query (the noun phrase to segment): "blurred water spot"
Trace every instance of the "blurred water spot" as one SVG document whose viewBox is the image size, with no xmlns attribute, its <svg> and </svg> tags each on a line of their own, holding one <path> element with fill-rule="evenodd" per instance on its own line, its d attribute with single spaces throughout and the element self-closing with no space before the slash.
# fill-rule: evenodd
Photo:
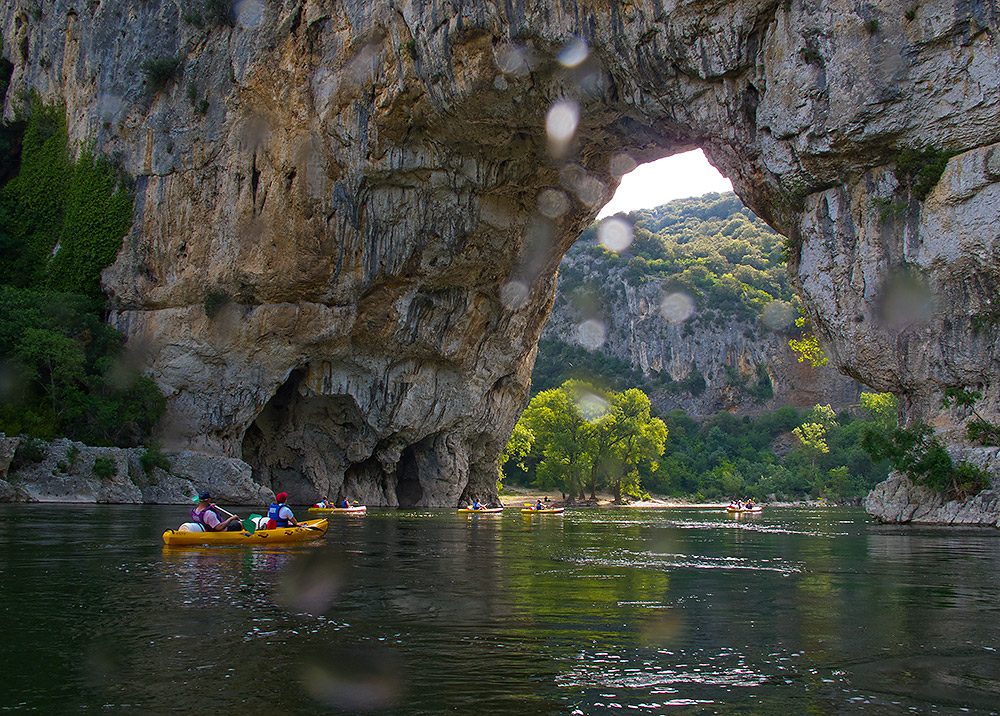
<svg viewBox="0 0 1000 716">
<path fill-rule="evenodd" d="M 586 42 L 581 37 L 574 37 L 563 47 L 558 56 L 559 63 L 568 68 L 576 67 L 586 60 L 589 54 L 589 49 Z"/>
<path fill-rule="evenodd" d="M 264 3 L 260 0 L 238 0 L 233 7 L 233 12 L 237 23 L 241 26 L 248 28 L 256 27 L 262 22 L 265 8 Z"/>
<path fill-rule="evenodd" d="M 578 325 L 576 331 L 578 343 L 589 350 L 594 350 L 601 347 L 604 344 L 606 336 L 606 327 L 602 321 L 595 319 L 590 319 Z"/>
<path fill-rule="evenodd" d="M 683 625 L 683 618 L 681 614 L 673 609 L 658 610 L 656 615 L 649 618 L 642 626 L 640 630 L 640 636 L 644 641 L 660 645 L 666 645 L 673 641 L 681 632 Z"/>
<path fill-rule="evenodd" d="M 694 301 L 686 294 L 681 292 L 677 292 L 666 295 L 661 302 L 660 309 L 661 316 L 670 323 L 679 323 L 688 319 L 694 313 Z"/>
<path fill-rule="evenodd" d="M 598 420 L 608 413 L 609 406 L 608 402 L 602 397 L 592 392 L 584 390 L 574 397 L 574 402 L 582 418 L 590 423 Z"/>
<path fill-rule="evenodd" d="M 122 107 L 122 100 L 119 95 L 112 93 L 101 93 L 97 104 L 100 121 L 105 124 L 111 124 L 117 120 Z"/>
<path fill-rule="evenodd" d="M 773 330 L 782 330 L 791 325 L 795 319 L 795 312 L 792 306 L 787 302 L 780 300 L 774 300 L 766 305 L 761 315 L 761 319 L 764 324 Z"/>
<path fill-rule="evenodd" d="M 0 364 L 0 401 L 5 402 L 9 400 L 13 400 L 24 381 L 24 377 L 22 372 L 15 363 L 3 361 Z"/>
<path fill-rule="evenodd" d="M 613 217 L 603 220 L 598 228 L 598 239 L 600 244 L 608 250 L 617 253 L 621 253 L 630 246 L 633 240 L 633 225 L 622 219 Z"/>
<path fill-rule="evenodd" d="M 605 186 L 601 181 L 592 176 L 579 164 L 569 164 L 560 171 L 560 180 L 564 188 L 574 192 L 581 201 L 591 206 L 597 206 L 605 203 Z"/>
<path fill-rule="evenodd" d="M 576 130 L 579 120 L 579 107 L 574 101 L 562 100 L 551 105 L 546 117 L 546 132 L 549 142 L 549 148 L 551 153 L 556 156 L 564 154 Z"/>
<path fill-rule="evenodd" d="M 510 86 L 506 79 L 503 75 L 499 75 L 495 79 L 493 84 L 495 88 L 500 91 L 505 91 Z"/>
<path fill-rule="evenodd" d="M 526 304 L 529 294 L 529 287 L 524 283 L 517 280 L 512 280 L 503 286 L 500 293 L 501 303 L 509 310 L 515 311 L 520 309 Z"/>
<path fill-rule="evenodd" d="M 499 70 L 505 74 L 518 76 L 526 74 L 529 70 L 529 67 L 525 51 L 516 45 L 506 44 L 496 48 L 494 55 L 496 64 Z"/>
<path fill-rule="evenodd" d="M 925 321 L 930 318 L 933 308 L 932 294 L 925 278 L 913 271 L 897 271 L 889 277 L 884 286 L 881 301 L 881 310 L 882 318 L 894 327 L 898 328 Z"/>
<path fill-rule="evenodd" d="M 355 647 L 349 650 L 330 650 L 307 657 L 303 665 L 302 682 L 310 696 L 325 706 L 343 711 L 374 711 L 394 708 L 400 703 L 402 694 L 401 666 L 396 659 L 386 652 Z"/>
<path fill-rule="evenodd" d="M 538 203 L 539 211 L 545 216 L 552 219 L 558 218 L 566 213 L 570 207 L 570 203 L 568 198 L 564 192 L 556 189 L 547 189 L 542 191 L 538 198 Z"/>
<path fill-rule="evenodd" d="M 609 163 L 609 169 L 614 176 L 619 178 L 632 171 L 637 167 L 637 162 L 627 153 L 621 152 L 612 156 Z"/>
<path fill-rule="evenodd" d="M 283 606 L 295 613 L 324 614 L 336 600 L 344 584 L 344 568 L 339 556 L 331 550 L 313 550 L 297 558 L 288 568 L 280 588 L 279 599 Z"/>
<path fill-rule="evenodd" d="M 347 83 L 360 87 L 364 86 L 372 82 L 376 72 L 377 56 L 381 46 L 376 43 L 370 43 L 361 47 L 354 56 L 346 63 L 344 76 Z"/>
</svg>

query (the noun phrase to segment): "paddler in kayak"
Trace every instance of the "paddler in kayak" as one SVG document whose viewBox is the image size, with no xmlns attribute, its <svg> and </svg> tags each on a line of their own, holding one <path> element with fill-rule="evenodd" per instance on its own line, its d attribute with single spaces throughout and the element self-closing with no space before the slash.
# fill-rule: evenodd
<svg viewBox="0 0 1000 716">
<path fill-rule="evenodd" d="M 327 509 L 333 507 L 333 506 L 324 495 L 317 503 L 315 503 L 314 507 Z"/>
<path fill-rule="evenodd" d="M 472 509 L 475 510 L 480 510 L 485 509 L 485 506 L 477 499 L 475 499 L 472 504 Z"/>
<path fill-rule="evenodd" d="M 211 492 L 203 491 L 198 494 L 199 500 L 198 505 L 190 511 L 193 521 L 203 526 L 206 532 L 241 531 L 243 527 L 237 516 L 230 513 L 227 518 L 221 509 L 216 507 L 211 501 L 212 497 Z"/>
<path fill-rule="evenodd" d="M 275 502 L 270 505 L 268 509 L 268 529 L 281 528 L 299 524 L 295 519 L 291 509 L 285 503 L 288 497 L 287 493 L 282 492 L 275 495 Z"/>
</svg>

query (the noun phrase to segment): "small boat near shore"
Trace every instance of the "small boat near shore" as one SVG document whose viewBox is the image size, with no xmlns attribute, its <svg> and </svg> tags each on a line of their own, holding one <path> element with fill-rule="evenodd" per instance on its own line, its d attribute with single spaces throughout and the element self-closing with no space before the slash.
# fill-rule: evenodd
<svg viewBox="0 0 1000 716">
<path fill-rule="evenodd" d="M 565 508 L 561 507 L 553 507 L 549 508 L 538 509 L 532 508 L 525 508 L 521 509 L 521 514 L 560 514 L 564 512 Z"/>
<path fill-rule="evenodd" d="M 325 514 L 353 514 L 357 515 L 366 514 L 367 507 L 363 505 L 344 508 L 338 507 L 325 508 L 319 507 L 312 507 L 308 508 L 309 512 Z"/>
<path fill-rule="evenodd" d="M 727 513 L 731 513 L 735 514 L 742 513 L 760 513 L 763 509 L 761 505 L 755 505 L 747 507 L 733 505 L 729 505 L 726 509 Z"/>
<path fill-rule="evenodd" d="M 477 509 L 470 507 L 458 508 L 457 511 L 460 514 L 494 514 L 503 513 L 503 507 L 493 508 L 481 508 Z"/>
<path fill-rule="evenodd" d="M 317 519 L 303 522 L 296 526 L 254 531 L 201 532 L 167 529 L 163 534 L 164 543 L 171 546 L 184 545 L 239 545 L 244 544 L 253 546 L 295 542 L 317 539 L 325 535 L 328 527 L 328 519 Z"/>
</svg>

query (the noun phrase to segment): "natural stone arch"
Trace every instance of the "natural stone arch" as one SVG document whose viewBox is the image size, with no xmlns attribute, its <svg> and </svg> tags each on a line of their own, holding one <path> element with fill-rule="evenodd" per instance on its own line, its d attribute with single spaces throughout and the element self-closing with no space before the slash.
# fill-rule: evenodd
<svg viewBox="0 0 1000 716">
<path fill-rule="evenodd" d="M 197 29 L 183 23 L 176 3 L 146 2 L 121 16 L 102 6 L 74 20 L 74 43 L 65 43 L 66 0 L 23 31 L 30 57 L 14 61 L 13 86 L 67 99 L 72 134 L 122 156 L 129 171 L 139 176 L 136 225 L 104 283 L 114 298 L 113 320 L 124 329 L 169 399 L 164 442 L 226 456 L 242 456 L 247 433 L 295 369 L 302 369 L 303 407 L 327 400 L 354 403 L 358 430 L 378 436 L 366 458 L 337 463 L 392 503 L 390 481 L 422 464 L 421 493 L 454 499 L 453 490 L 422 490 L 441 454 L 450 454 L 460 499 L 492 495 L 497 456 L 525 398 L 538 335 L 548 313 L 559 258 L 612 192 L 621 151 L 638 163 L 701 145 L 750 207 L 790 239 L 793 275 L 836 364 L 872 385 L 902 393 L 912 413 L 939 418 L 934 397 L 939 386 L 981 379 L 994 406 L 995 347 L 969 330 L 968 306 L 985 308 L 986 293 L 972 289 L 963 307 L 940 304 L 924 329 L 900 335 L 875 309 L 883 277 L 902 264 L 917 264 L 941 296 L 965 277 L 989 274 L 994 247 L 985 216 L 997 213 L 998 97 L 976 88 L 993 87 L 998 60 L 996 3 L 943 2 L 917 7 L 891 0 L 875 5 L 805 1 L 562 3 L 539 8 L 434 2 L 291 2 L 267 4 L 264 21 L 251 27 Z M 932 145 L 959 152 L 937 190 L 887 221 L 872 210 L 872 199 L 908 200 L 893 170 L 900 148 Z M 141 87 L 141 58 L 186 52 L 186 76 L 212 101 L 202 117 L 178 84 L 151 98 Z M 554 157 L 542 133 L 548 108 L 567 97 L 578 103 L 581 118 L 571 146 Z M 201 305 L 210 291 L 226 292 L 233 303 L 212 319 Z M 545 190 L 559 190 L 568 200 L 565 212 L 542 211 L 538 201 Z M 590 55 L 570 68 L 557 56 L 578 39 L 585 41 Z M 20 15 L 10 7 L 0 17 L 8 36 Z"/>
</svg>

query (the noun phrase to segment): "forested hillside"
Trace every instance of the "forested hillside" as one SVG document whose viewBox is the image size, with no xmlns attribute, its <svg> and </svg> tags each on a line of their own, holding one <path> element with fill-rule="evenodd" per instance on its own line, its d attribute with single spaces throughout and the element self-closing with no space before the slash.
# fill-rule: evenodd
<svg viewBox="0 0 1000 716">
<path fill-rule="evenodd" d="M 570 378 L 604 382 L 615 388 L 640 387 L 662 413 L 679 408 L 702 419 L 722 410 L 754 416 L 788 405 L 806 409 L 819 402 L 839 409 L 857 402 L 861 386 L 828 367 L 815 368 L 800 361 L 788 342 L 802 337 L 797 301 L 792 292 L 785 269 L 783 239 L 744 206 L 733 193 L 713 194 L 674 201 L 655 209 L 632 212 L 591 226 L 570 250 L 560 266 L 558 290 L 553 313 L 543 335 L 533 377 L 533 392 L 553 388 Z M 632 234 L 630 245 L 616 244 L 622 231 Z"/>
</svg>

